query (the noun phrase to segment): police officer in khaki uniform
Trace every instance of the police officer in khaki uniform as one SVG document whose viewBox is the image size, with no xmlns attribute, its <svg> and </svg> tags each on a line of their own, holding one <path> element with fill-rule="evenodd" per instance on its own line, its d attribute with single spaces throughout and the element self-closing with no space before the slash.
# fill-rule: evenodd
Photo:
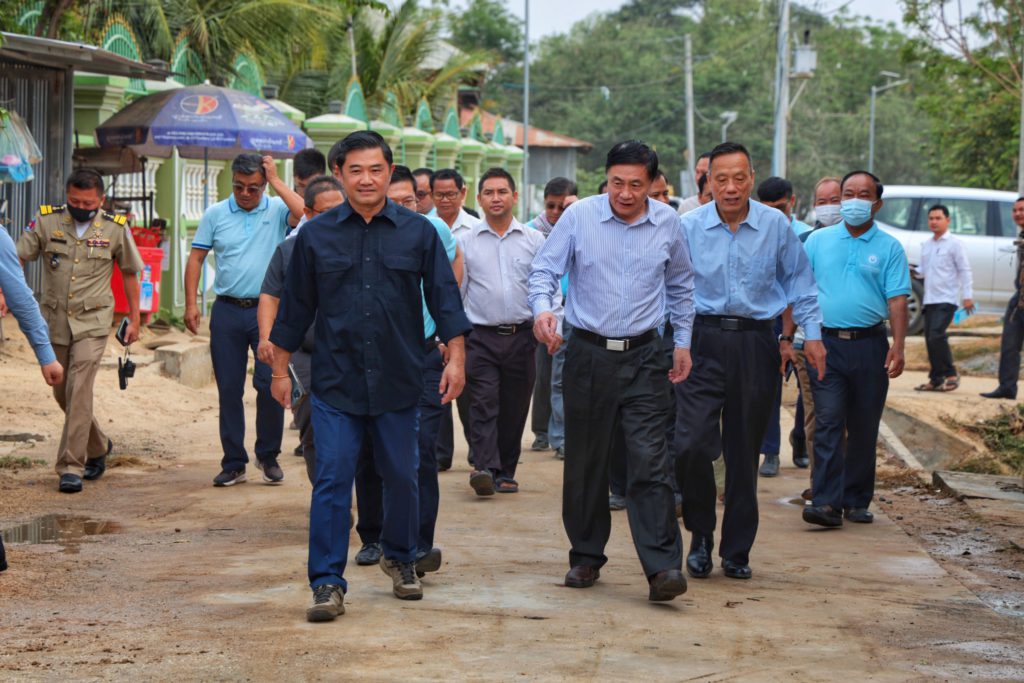
<svg viewBox="0 0 1024 683">
<path fill-rule="evenodd" d="M 22 262 L 33 261 L 42 256 L 44 274 L 41 309 L 49 328 L 51 342 L 58 360 L 66 369 L 64 381 L 54 386 L 54 396 L 66 415 L 55 470 L 60 476 L 59 491 L 69 493 L 81 492 L 83 478 L 93 480 L 102 476 L 112 443 L 101 430 L 93 414 L 93 384 L 110 335 L 114 308 L 111 280 L 115 260 L 122 272 L 125 292 L 130 308 L 126 342 L 137 341 L 140 322 L 138 273 L 142 270 L 142 260 L 126 225 L 126 219 L 100 210 L 104 200 L 104 183 L 98 172 L 79 168 L 66 182 L 67 204 L 63 206 L 41 206 L 38 214 L 18 241 L 18 254 Z"/>
</svg>

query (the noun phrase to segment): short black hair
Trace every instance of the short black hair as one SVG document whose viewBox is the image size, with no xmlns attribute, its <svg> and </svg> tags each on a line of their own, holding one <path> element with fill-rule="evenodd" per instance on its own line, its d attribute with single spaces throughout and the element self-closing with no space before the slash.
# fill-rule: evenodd
<svg viewBox="0 0 1024 683">
<path fill-rule="evenodd" d="M 72 187 L 84 190 L 95 189 L 101 197 L 105 192 L 105 187 L 102 175 L 97 171 L 91 168 L 79 168 L 72 172 L 68 177 L 66 183 L 66 190 Z"/>
<path fill-rule="evenodd" d="M 928 214 L 934 211 L 941 211 L 946 218 L 949 218 L 950 214 L 948 209 L 949 208 L 942 204 L 935 204 L 928 209 Z"/>
<path fill-rule="evenodd" d="M 293 159 L 293 174 L 296 178 L 303 179 L 307 179 L 313 176 L 323 175 L 326 167 L 326 160 L 324 154 L 315 148 L 307 148 L 296 153 Z"/>
<path fill-rule="evenodd" d="M 598 187 L 598 194 L 602 194 L 606 193 L 608 183 L 607 180 L 602 180 Z"/>
<path fill-rule="evenodd" d="M 551 196 L 561 196 L 574 195 L 578 194 L 578 189 L 576 183 L 569 179 L 564 177 L 556 177 L 549 180 L 544 188 L 543 195 L 545 198 Z"/>
<path fill-rule="evenodd" d="M 666 184 L 668 183 L 668 179 L 665 173 L 659 168 L 658 172 L 656 174 L 654 179 L 656 180 L 660 178 L 664 178 L 666 182 Z"/>
<path fill-rule="evenodd" d="M 408 182 L 412 184 L 414 191 L 416 185 L 414 175 L 406 165 L 395 165 L 391 177 L 389 184 L 393 185 L 402 182 Z"/>
<path fill-rule="evenodd" d="M 425 167 L 421 167 L 412 171 L 413 178 L 418 178 L 423 175 L 430 176 L 434 173 L 433 169 Z"/>
<path fill-rule="evenodd" d="M 384 138 L 378 132 L 367 130 L 359 130 L 351 133 L 333 146 L 329 154 L 332 171 L 336 164 L 339 169 L 343 167 L 348 153 L 359 150 L 372 149 L 380 149 L 386 162 L 390 166 L 393 162 L 392 150 Z"/>
<path fill-rule="evenodd" d="M 1014 201 L 1014 205 L 1015 204 L 1019 202 L 1024 201 L 1024 196 L 1020 196 Z"/>
<path fill-rule="evenodd" d="M 876 192 L 876 199 L 881 199 L 882 197 L 884 188 L 879 178 L 869 171 L 863 170 L 856 170 L 848 173 L 843 177 L 840 183 L 840 192 L 842 190 L 848 180 L 853 177 L 859 175 L 865 175 L 869 177 L 874 181 Z"/>
<path fill-rule="evenodd" d="M 485 181 L 494 178 L 503 178 L 508 182 L 511 192 L 516 192 L 516 185 L 513 176 L 505 169 L 498 167 L 492 167 L 482 174 L 478 183 L 478 193 L 482 193 L 483 188 Z"/>
<path fill-rule="evenodd" d="M 444 168 L 433 172 L 430 179 L 430 187 L 433 192 L 435 182 L 439 180 L 453 180 L 458 190 L 462 190 L 465 186 L 465 182 L 461 174 L 453 168 Z"/>
<path fill-rule="evenodd" d="M 708 182 L 708 175 L 704 174 L 699 177 L 697 181 L 698 197 L 703 194 L 705 188 Z"/>
<path fill-rule="evenodd" d="M 261 156 L 253 153 L 243 153 L 236 156 L 231 165 L 232 174 L 236 173 L 244 175 L 251 175 L 259 172 L 265 179 L 266 171 L 263 166 Z"/>
<path fill-rule="evenodd" d="M 657 153 L 644 142 L 637 140 L 628 140 L 615 144 L 609 151 L 606 158 L 605 171 L 616 165 L 635 164 L 644 165 L 648 179 L 654 181 L 659 169 L 659 162 Z"/>
<path fill-rule="evenodd" d="M 791 182 L 784 178 L 773 176 L 760 183 L 757 188 L 757 193 L 759 201 L 764 202 L 776 202 L 784 199 L 789 200 L 793 195 L 793 186 Z"/>
<path fill-rule="evenodd" d="M 315 205 L 316 197 L 324 192 L 335 191 L 341 192 L 344 197 L 344 192 L 341 183 L 334 177 L 330 175 L 319 175 L 308 182 L 303 198 L 305 206 L 312 211 Z"/>
<path fill-rule="evenodd" d="M 748 150 L 742 144 L 733 142 L 723 142 L 713 148 L 709 155 L 709 171 L 715 159 L 727 155 L 741 153 L 747 158 L 748 164 L 752 170 L 752 164 L 751 157 Z"/>
<path fill-rule="evenodd" d="M 706 158 L 710 160 L 711 154 L 710 152 L 706 152 L 702 153 L 698 156 L 696 161 L 698 162 L 701 160 Z"/>
</svg>

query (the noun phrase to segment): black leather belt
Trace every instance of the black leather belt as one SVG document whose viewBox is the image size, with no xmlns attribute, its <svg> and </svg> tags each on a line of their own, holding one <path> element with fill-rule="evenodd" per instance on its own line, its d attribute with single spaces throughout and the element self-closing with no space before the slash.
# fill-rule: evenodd
<svg viewBox="0 0 1024 683">
<path fill-rule="evenodd" d="M 620 352 L 636 348 L 659 338 L 657 329 L 650 330 L 640 335 L 632 337 L 613 338 L 605 337 L 579 327 L 573 327 L 571 335 L 608 350 Z"/>
<path fill-rule="evenodd" d="M 822 327 L 822 333 L 845 340 L 853 340 L 883 336 L 886 334 L 886 328 L 884 323 L 879 323 L 871 327 L 861 328 L 836 328 Z"/>
<path fill-rule="evenodd" d="M 523 322 L 515 323 L 503 324 L 495 326 L 479 325 L 474 325 L 474 329 L 478 329 L 493 332 L 503 336 L 510 336 L 526 330 L 533 330 L 533 320 L 528 320 Z"/>
<path fill-rule="evenodd" d="M 743 317 L 708 315 L 696 315 L 695 319 L 697 323 L 710 326 L 718 327 L 723 330 L 732 331 L 761 330 L 771 330 L 775 321 L 771 319 L 761 320 Z"/>
<path fill-rule="evenodd" d="M 225 302 L 241 308 L 250 308 L 258 306 L 259 300 L 258 298 L 236 298 L 223 295 L 217 295 L 217 300 Z"/>
</svg>

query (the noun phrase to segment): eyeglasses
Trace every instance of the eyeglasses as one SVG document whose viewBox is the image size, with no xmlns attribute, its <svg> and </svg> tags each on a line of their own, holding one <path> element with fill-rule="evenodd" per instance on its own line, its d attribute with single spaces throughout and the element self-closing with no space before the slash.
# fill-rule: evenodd
<svg viewBox="0 0 1024 683">
<path fill-rule="evenodd" d="M 448 191 L 450 192 L 439 193 L 435 193 L 433 196 L 435 200 L 444 201 L 452 201 L 456 200 L 459 196 L 459 192 L 455 191 Z"/>
<path fill-rule="evenodd" d="M 422 200 L 430 196 L 431 192 L 427 190 L 416 191 L 416 197 L 418 200 Z"/>
<path fill-rule="evenodd" d="M 415 197 L 411 196 L 408 196 L 396 202 L 402 206 L 409 209 L 415 209 L 417 202 Z"/>
<path fill-rule="evenodd" d="M 257 194 L 263 190 L 265 186 L 264 184 L 254 185 L 247 185 L 240 183 L 233 183 L 232 188 L 235 193 L 242 194 Z"/>
</svg>

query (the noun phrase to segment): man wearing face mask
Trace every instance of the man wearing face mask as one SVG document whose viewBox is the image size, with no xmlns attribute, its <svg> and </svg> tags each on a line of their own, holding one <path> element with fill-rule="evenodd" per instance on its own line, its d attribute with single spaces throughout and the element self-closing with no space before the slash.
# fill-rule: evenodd
<svg viewBox="0 0 1024 683">
<path fill-rule="evenodd" d="M 911 290 L 908 262 L 900 242 L 877 228 L 873 217 L 882 207 L 883 186 L 876 176 L 863 170 L 848 173 L 841 182 L 841 224 L 813 232 L 805 246 L 817 281 L 829 367 L 826 377 L 810 376 L 816 412 L 816 427 L 814 440 L 813 505 L 804 508 L 802 515 L 805 522 L 827 527 L 841 527 L 844 519 L 857 523 L 871 523 L 874 517 L 868 508 L 873 497 L 877 435 L 890 379 L 900 376 L 904 367 L 904 343 L 907 327 L 907 297 Z M 885 320 L 889 319 L 894 339 L 891 348 L 887 340 Z"/>
<path fill-rule="evenodd" d="M 67 204 L 63 206 L 41 206 L 38 214 L 19 239 L 18 255 L 22 263 L 44 257 L 44 275 L 41 307 L 57 360 L 66 370 L 64 380 L 54 385 L 54 395 L 66 418 L 57 457 L 56 470 L 60 477 L 59 490 L 65 493 L 76 493 L 82 491 L 82 479 L 97 480 L 103 475 L 113 444 L 103 432 L 93 414 L 93 384 L 106 348 L 114 311 L 114 302 L 110 282 L 115 262 L 122 272 L 125 293 L 130 309 L 125 337 L 127 344 L 137 340 L 140 322 L 138 274 L 144 265 L 122 215 L 114 215 L 101 210 L 105 197 L 103 179 L 97 171 L 81 168 L 71 174 L 66 183 Z"/>
</svg>

